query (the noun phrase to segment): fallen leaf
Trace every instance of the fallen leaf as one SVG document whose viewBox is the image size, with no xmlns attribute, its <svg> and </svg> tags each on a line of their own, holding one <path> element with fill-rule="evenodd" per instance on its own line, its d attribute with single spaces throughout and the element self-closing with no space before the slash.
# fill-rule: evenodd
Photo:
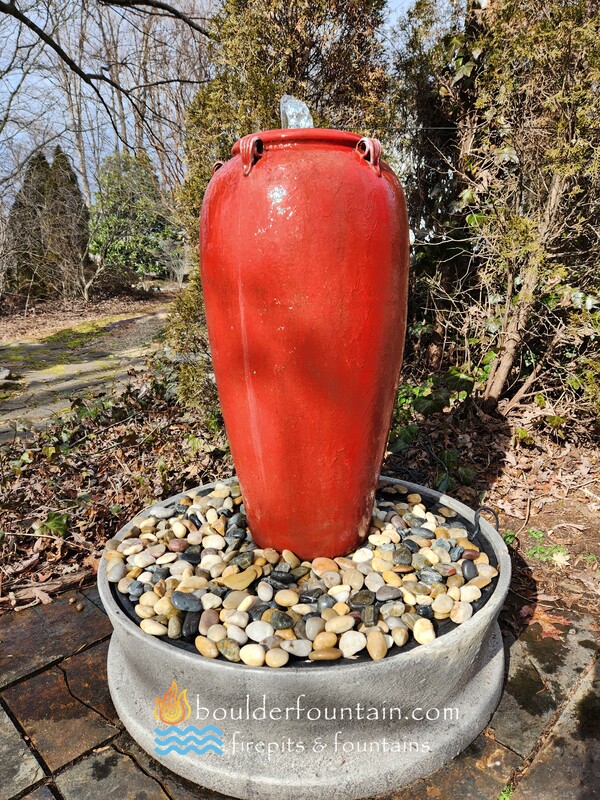
<svg viewBox="0 0 600 800">
<path fill-rule="evenodd" d="M 52 599 L 46 592 L 34 586 L 33 591 L 36 599 L 40 601 L 44 605 L 52 603 Z"/>
<path fill-rule="evenodd" d="M 97 558 L 91 555 L 87 555 L 83 560 L 83 565 L 91 568 L 94 574 L 97 574 L 99 567 L 101 559 Z"/>
</svg>

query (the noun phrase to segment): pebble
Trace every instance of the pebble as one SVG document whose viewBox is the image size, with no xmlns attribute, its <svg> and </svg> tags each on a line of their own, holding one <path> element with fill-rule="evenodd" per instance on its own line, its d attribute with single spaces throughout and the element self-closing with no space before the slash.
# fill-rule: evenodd
<svg viewBox="0 0 600 800">
<path fill-rule="evenodd" d="M 289 662 L 289 654 L 285 651 L 278 647 L 268 650 L 265 657 L 266 665 L 272 668 L 280 668 Z"/>
<path fill-rule="evenodd" d="M 470 619 L 473 613 L 473 608 L 471 604 L 467 602 L 463 602 L 459 601 L 454 603 L 450 616 L 451 621 L 457 624 L 461 624 Z"/>
<path fill-rule="evenodd" d="M 481 598 L 481 591 L 477 586 L 473 585 L 468 585 L 460 587 L 460 601 L 464 603 L 472 603 Z"/>
<path fill-rule="evenodd" d="M 432 642 L 436 637 L 435 630 L 431 621 L 424 618 L 420 618 L 414 623 L 413 630 L 413 635 L 416 641 L 420 644 L 426 644 Z"/>
<path fill-rule="evenodd" d="M 220 654 L 216 644 L 212 641 L 204 636 L 200 635 L 195 638 L 195 645 L 200 654 L 208 658 L 215 658 Z"/>
<path fill-rule="evenodd" d="M 240 648 L 239 653 L 240 660 L 245 664 L 249 666 L 258 667 L 262 666 L 265 662 L 265 657 L 266 653 L 264 647 L 258 644 L 246 644 Z"/>
<path fill-rule="evenodd" d="M 143 631 L 153 636 L 165 636 L 168 632 L 168 627 L 165 625 L 160 623 L 153 619 L 142 619 L 140 626 Z"/>
<path fill-rule="evenodd" d="M 325 630 L 336 634 L 340 634 L 350 630 L 354 627 L 356 621 L 353 616 L 348 615 L 346 616 L 336 616 L 326 622 Z"/>
<path fill-rule="evenodd" d="M 363 633 L 352 630 L 348 630 L 341 635 L 338 646 L 344 658 L 349 658 L 364 649 L 367 643 L 367 638 Z"/>
<path fill-rule="evenodd" d="M 452 610 L 455 601 L 447 594 L 440 594 L 433 600 L 432 607 L 433 611 L 438 614 L 449 615 Z"/>
<path fill-rule="evenodd" d="M 380 660 L 384 658 L 387 653 L 387 645 L 383 633 L 378 629 L 374 629 L 369 632 L 366 637 L 366 646 L 369 654 L 373 660 Z"/>
<path fill-rule="evenodd" d="M 201 598 L 187 592 L 175 591 L 170 599 L 173 606 L 179 610 L 189 612 L 189 611 L 194 612 L 200 611 L 203 607 Z"/>
<path fill-rule="evenodd" d="M 312 650 L 312 642 L 305 639 L 292 639 L 294 640 L 283 641 L 281 645 L 281 649 L 298 658 L 307 658 Z"/>
<path fill-rule="evenodd" d="M 274 595 L 275 602 L 279 605 L 286 607 L 291 607 L 299 602 L 299 595 L 295 591 L 289 590 L 280 590 Z"/>
<path fill-rule="evenodd" d="M 128 571 L 127 567 L 123 563 L 115 560 L 114 566 L 111 567 L 107 573 L 107 578 L 109 582 L 114 583 L 119 583 L 127 575 Z"/>
<path fill-rule="evenodd" d="M 312 661 L 332 661 L 337 660 L 342 657 L 342 651 L 334 646 L 317 650 L 313 650 L 309 655 L 309 659 Z"/>
<path fill-rule="evenodd" d="M 293 618 L 286 613 L 275 609 L 270 617 L 270 623 L 274 630 L 279 630 L 291 628 L 293 625 Z"/>
<path fill-rule="evenodd" d="M 240 646 L 237 642 L 230 638 L 223 638 L 217 642 L 218 651 L 229 661 L 234 662 L 240 662 Z"/>
<path fill-rule="evenodd" d="M 269 623 L 264 621 L 259 620 L 251 622 L 246 628 L 245 632 L 250 639 L 256 642 L 260 642 L 274 635 L 274 627 Z"/>
<path fill-rule="evenodd" d="M 310 641 L 314 641 L 315 637 L 321 632 L 325 630 L 325 621 L 320 617 L 310 617 L 306 620 L 305 627 L 305 632 L 307 637 Z"/>
<path fill-rule="evenodd" d="M 269 602 L 273 597 L 274 591 L 272 585 L 271 585 L 263 581 L 258 584 L 257 589 L 257 595 L 261 600 L 265 602 Z"/>
<path fill-rule="evenodd" d="M 168 620 L 167 630 L 167 634 L 169 638 L 176 640 L 180 638 L 182 634 L 182 624 L 181 619 L 177 616 L 173 616 Z"/>
<path fill-rule="evenodd" d="M 473 562 L 469 560 L 462 561 L 461 568 L 462 574 L 466 582 L 478 577 L 478 569 Z"/>
</svg>

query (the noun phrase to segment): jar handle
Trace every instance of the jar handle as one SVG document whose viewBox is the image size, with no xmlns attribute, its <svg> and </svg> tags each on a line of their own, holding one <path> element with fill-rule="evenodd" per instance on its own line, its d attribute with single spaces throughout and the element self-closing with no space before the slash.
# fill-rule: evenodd
<svg viewBox="0 0 600 800">
<path fill-rule="evenodd" d="M 380 161 L 382 149 L 381 143 L 377 139 L 366 137 L 360 139 L 355 148 L 360 158 L 368 162 L 372 167 L 377 175 L 377 177 L 381 175 Z"/>
<path fill-rule="evenodd" d="M 243 168 L 243 175 L 248 176 L 257 160 L 263 155 L 263 143 L 260 137 L 251 134 L 244 137 L 240 140 L 240 152 Z"/>
<path fill-rule="evenodd" d="M 221 167 L 225 166 L 224 165 L 224 162 L 219 160 L 218 160 L 213 164 L 212 169 L 211 171 L 213 176 Z"/>
</svg>

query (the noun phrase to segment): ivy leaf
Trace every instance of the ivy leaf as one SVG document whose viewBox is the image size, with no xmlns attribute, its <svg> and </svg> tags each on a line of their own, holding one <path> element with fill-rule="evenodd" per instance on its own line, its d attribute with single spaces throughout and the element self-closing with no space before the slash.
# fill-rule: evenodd
<svg viewBox="0 0 600 800">
<path fill-rule="evenodd" d="M 63 538 L 67 535 L 68 525 L 68 516 L 66 513 L 62 514 L 58 512 L 49 512 L 46 519 L 41 527 L 54 534 Z"/>
</svg>

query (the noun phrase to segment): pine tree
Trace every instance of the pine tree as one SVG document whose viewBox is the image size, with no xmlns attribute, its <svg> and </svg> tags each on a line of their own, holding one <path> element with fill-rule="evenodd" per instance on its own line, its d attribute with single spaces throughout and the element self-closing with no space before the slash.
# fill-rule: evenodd
<svg viewBox="0 0 600 800">
<path fill-rule="evenodd" d="M 44 239 L 47 267 L 54 287 L 59 290 L 62 297 L 70 297 L 79 293 L 85 280 L 89 231 L 89 213 L 79 186 L 77 177 L 69 159 L 60 146 L 56 146 L 47 184 L 46 209 L 44 220 L 45 235 Z"/>
<path fill-rule="evenodd" d="M 47 293 L 49 289 L 46 272 L 44 236 L 47 189 L 50 173 L 50 166 L 43 152 L 38 152 L 31 157 L 26 167 L 22 184 L 9 213 L 7 228 L 8 249 L 11 265 L 6 283 L 10 290 L 39 296 Z"/>
</svg>

